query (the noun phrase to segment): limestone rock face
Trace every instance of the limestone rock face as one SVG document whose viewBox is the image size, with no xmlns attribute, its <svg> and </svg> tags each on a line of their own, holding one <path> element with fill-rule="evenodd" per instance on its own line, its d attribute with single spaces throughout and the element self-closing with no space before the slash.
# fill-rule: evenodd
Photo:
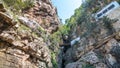
<svg viewBox="0 0 120 68">
<path fill-rule="evenodd" d="M 67 64 L 65 68 L 82 68 L 82 64 L 83 65 L 85 64 L 81 62 L 73 62 L 75 63 L 71 63 Z"/>
<path fill-rule="evenodd" d="M 120 25 L 119 27 L 120 23 L 120 18 L 119 20 L 120 16 L 120 12 L 119 14 L 120 8 L 120 6 L 118 9 L 117 7 L 114 11 L 110 12 L 111 13 L 107 16 L 111 19 L 116 19 L 118 21 L 115 23 L 113 23 L 113 26 L 116 31 L 120 31 Z"/>
<path fill-rule="evenodd" d="M 91 64 L 95 64 L 95 63 L 99 62 L 99 60 L 95 53 L 94 52 L 90 52 L 86 54 L 87 55 L 82 56 L 81 60 L 82 60 Z"/>
<path fill-rule="evenodd" d="M 78 25 L 72 29 L 74 29 L 73 31 L 71 28 L 71 34 L 69 35 L 74 36 L 74 35 L 78 36 L 82 36 L 80 42 L 72 46 L 68 49 L 63 57 L 64 58 L 65 58 L 64 64 L 66 68 L 90 68 L 88 67 L 93 68 L 119 68 L 120 66 L 120 55 L 119 57 L 120 51 L 120 19 L 119 21 L 120 17 L 120 8 L 118 8 L 108 14 L 107 18 L 101 19 L 98 21 L 93 20 L 91 15 L 89 21 L 87 22 L 83 21 L 82 23 L 87 23 L 92 24 L 91 23 L 95 25 L 94 27 L 91 27 L 92 30 L 87 29 L 86 26 L 82 25 L 83 24 Z M 91 11 L 87 10 L 89 11 L 88 14 L 92 15 Z M 86 16 L 86 20 L 88 20 L 89 17 L 87 17 Z M 104 4 L 104 0 L 100 0 L 103 1 Z M 103 6 L 105 5 L 101 6 L 101 9 Z M 83 28 L 79 28 L 81 27 L 83 26 Z M 107 1 L 110 2 L 110 1 L 111 0 Z M 77 21 L 78 23 L 80 22 L 78 21 Z M 96 0 L 95 2 L 97 2 Z M 94 5 L 96 5 L 95 3 Z"/>
<path fill-rule="evenodd" d="M 77 67 L 83 65 L 90 67 L 88 66 L 92 66 L 94 68 L 106 68 L 110 67 L 112 68 L 116 67 L 119 68 L 120 59 L 119 55 L 120 53 L 119 49 L 120 49 L 119 32 L 116 32 L 111 35 L 107 34 L 107 32 L 103 32 L 104 33 L 100 34 L 102 33 L 98 34 L 95 33 L 96 37 L 97 35 L 96 40 L 93 36 L 92 38 L 90 37 L 85 38 L 87 37 L 85 37 L 80 40 L 80 43 L 77 44 L 73 46 L 69 49 L 67 51 L 65 54 L 65 63 L 64 63 L 66 67 L 67 68 L 81 68 L 84 66 L 80 67 Z M 104 29 L 104 30 L 108 31 L 105 29 Z M 103 29 L 102 27 L 101 29 Z M 85 64 L 82 64 L 83 63 Z"/>
<path fill-rule="evenodd" d="M 94 66 L 97 68 L 107 68 L 107 66 L 103 63 L 99 63 Z"/>
<path fill-rule="evenodd" d="M 57 15 L 57 9 L 52 5 L 50 0 L 36 0 L 36 3 L 34 7 L 27 10 L 23 11 L 24 12 L 24 16 L 29 18 L 30 19 L 34 20 L 34 21 L 38 22 L 38 24 L 42 26 L 46 31 L 52 33 L 58 29 L 59 21 L 59 19 Z"/>
<path fill-rule="evenodd" d="M 53 68 L 51 60 L 51 53 L 47 43 L 48 43 L 45 39 L 43 35 L 43 33 L 49 34 L 54 32 L 56 31 L 59 24 L 59 19 L 57 15 L 57 12 L 54 6 L 53 7 L 50 0 L 36 0 L 35 3 L 34 7 L 32 7 L 29 9 L 23 11 L 22 14 L 24 14 L 20 16 L 15 15 L 18 17 L 18 21 L 15 21 L 13 16 L 6 11 L 7 12 L 3 12 L 4 7 L 5 8 L 1 2 L 0 5 L 0 62 L 0 68 Z M 53 27 L 54 26 L 56 27 Z"/>
</svg>

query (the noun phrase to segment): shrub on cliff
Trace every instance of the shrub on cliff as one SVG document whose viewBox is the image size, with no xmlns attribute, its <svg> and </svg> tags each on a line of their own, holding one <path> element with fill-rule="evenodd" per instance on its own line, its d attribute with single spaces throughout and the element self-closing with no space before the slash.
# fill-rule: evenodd
<svg viewBox="0 0 120 68">
<path fill-rule="evenodd" d="M 56 60 L 56 56 L 54 52 L 52 52 L 51 55 L 52 65 L 53 63 L 53 68 L 58 68 L 58 65 Z"/>
<path fill-rule="evenodd" d="M 3 3 L 13 11 L 17 12 L 31 7 L 34 5 L 34 0 L 2 0 Z"/>
</svg>

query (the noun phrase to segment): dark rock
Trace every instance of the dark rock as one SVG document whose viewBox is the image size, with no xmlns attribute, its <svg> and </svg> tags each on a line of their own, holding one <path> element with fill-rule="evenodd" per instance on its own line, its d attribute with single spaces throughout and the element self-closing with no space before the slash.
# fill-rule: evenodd
<svg viewBox="0 0 120 68">
<path fill-rule="evenodd" d="M 3 5 L 4 4 L 0 2 L 0 11 L 5 12 L 6 11 Z"/>
<path fill-rule="evenodd" d="M 115 63 L 112 68 L 120 68 L 120 64 L 119 63 Z"/>
</svg>

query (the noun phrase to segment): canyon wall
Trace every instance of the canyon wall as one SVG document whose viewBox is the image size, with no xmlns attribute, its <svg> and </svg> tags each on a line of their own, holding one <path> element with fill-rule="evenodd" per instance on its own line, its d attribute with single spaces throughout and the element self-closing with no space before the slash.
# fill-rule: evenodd
<svg viewBox="0 0 120 68">
<path fill-rule="evenodd" d="M 57 31 L 59 23 L 59 19 L 57 15 L 57 10 L 52 4 L 50 0 L 34 0 L 34 4 L 32 7 L 22 10 L 19 12 L 14 12 L 14 9 L 16 9 L 11 7 L 12 6 L 6 6 L 4 2 L 0 2 L 0 68 L 53 68 L 53 65 L 51 59 L 51 52 L 49 48 L 50 44 L 51 45 L 50 41 L 48 37 L 50 34 L 55 32 L 56 31 Z M 12 10 L 10 9 L 12 8 Z"/>
<path fill-rule="evenodd" d="M 102 18 L 97 21 L 95 19 L 94 15 L 103 8 L 111 2 L 115 0 L 105 0 L 107 1 L 99 0 L 89 0 L 89 2 L 87 2 L 84 4 L 79 8 L 75 10 L 75 13 L 71 18 L 67 20 L 69 22 L 66 22 L 72 25 L 67 25 L 71 28 L 69 32 L 70 32 L 71 39 L 73 39 L 78 37 L 82 38 L 76 44 L 72 46 L 65 52 L 63 52 L 63 59 L 64 63 L 62 63 L 63 67 L 66 68 L 119 68 L 120 66 L 120 60 L 119 56 L 120 52 L 119 50 L 120 46 L 120 12 L 120 8 L 118 8 L 110 12 L 107 16 Z M 61 50 L 63 50 L 62 48 Z"/>
</svg>

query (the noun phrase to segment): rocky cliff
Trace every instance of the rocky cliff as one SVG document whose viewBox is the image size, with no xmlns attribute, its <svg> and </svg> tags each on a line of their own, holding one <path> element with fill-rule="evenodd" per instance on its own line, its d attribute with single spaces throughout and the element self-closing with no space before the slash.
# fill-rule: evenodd
<svg viewBox="0 0 120 68">
<path fill-rule="evenodd" d="M 86 2 L 82 4 L 79 8 L 75 10 L 75 13 L 70 19 L 66 20 L 66 24 L 61 26 L 59 19 L 57 15 L 57 9 L 52 5 L 50 0 L 3 0 L 1 1 L 0 2 L 0 68 L 120 68 L 120 55 L 119 57 L 120 51 L 120 8 L 115 9 L 114 11 L 110 12 L 108 16 L 96 21 L 94 17 L 95 13 L 102 9 L 105 6 L 115 0 L 86 0 Z M 73 38 L 80 37 L 80 40 L 73 45 L 71 46 L 65 47 L 62 38 L 64 39 L 64 35 L 68 35 L 69 37 L 68 41 L 70 42 Z M 61 45 L 61 41 L 63 47 L 59 48 L 59 42 Z M 116 1 L 120 2 L 119 0 Z"/>
<path fill-rule="evenodd" d="M 71 36 L 71 39 L 73 39 L 80 36 L 81 40 L 74 45 L 70 47 L 67 51 L 62 53 L 63 54 L 62 58 L 63 60 L 62 67 L 67 68 L 120 68 L 119 54 L 120 52 L 119 50 L 120 46 L 120 27 L 119 29 L 120 23 L 120 13 L 119 15 L 120 8 L 118 8 L 113 11 L 109 13 L 107 17 L 103 17 L 103 18 L 97 21 L 95 20 L 94 15 L 97 11 L 99 11 L 105 6 L 114 0 L 105 0 L 107 1 L 101 0 L 102 1 L 98 0 L 99 1 L 93 0 L 86 0 L 89 2 L 83 3 L 81 7 L 75 10 L 75 14 L 69 19 L 67 21 L 67 26 L 68 26 L 73 29 L 71 29 L 68 31 L 70 36 Z M 61 51 L 63 50 L 62 48 Z"/>
<path fill-rule="evenodd" d="M 57 31 L 59 23 L 59 19 L 57 15 L 57 11 L 55 7 L 52 5 L 50 0 L 33 0 L 33 5 L 29 7 L 30 4 L 28 4 L 29 2 L 30 1 L 24 0 L 19 1 L 17 0 L 13 1 L 3 0 L 4 1 L 0 1 L 0 68 L 53 68 L 53 64 L 51 58 L 51 51 L 49 48 L 50 44 L 51 46 L 52 44 L 48 38 L 50 34 L 55 32 L 56 31 Z M 21 9 L 20 7 L 22 4 L 22 7 Z M 12 2 L 15 2 L 13 5 Z M 29 6 L 26 6 L 27 4 Z M 25 6 L 27 7 L 23 8 Z M 16 7 L 17 5 L 17 9 Z M 19 9 L 18 8 L 19 5 Z"/>
</svg>

